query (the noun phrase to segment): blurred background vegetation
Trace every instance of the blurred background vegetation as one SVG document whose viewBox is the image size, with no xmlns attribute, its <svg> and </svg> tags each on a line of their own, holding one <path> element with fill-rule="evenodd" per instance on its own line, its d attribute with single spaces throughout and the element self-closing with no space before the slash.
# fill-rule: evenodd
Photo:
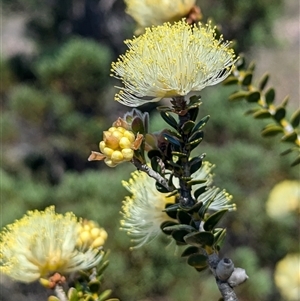
<svg viewBox="0 0 300 301">
<path fill-rule="evenodd" d="M 134 168 L 124 164 L 114 169 L 107 168 L 103 163 L 87 162 L 90 150 L 97 150 L 103 132 L 118 117 L 128 109 L 113 101 L 115 81 L 109 78 L 111 61 L 126 50 L 122 40 L 132 37 L 134 22 L 124 12 L 124 3 L 119 0 L 24 0 L 2 0 L 2 56 L 0 68 L 2 84 L 0 89 L 1 101 L 1 214 L 0 225 L 3 226 L 22 216 L 27 210 L 36 209 L 41 210 L 54 203 L 58 212 L 73 211 L 76 215 L 95 220 L 109 232 L 107 247 L 111 250 L 110 266 L 106 273 L 105 286 L 114 290 L 113 295 L 123 301 L 164 301 L 217 300 L 219 295 L 212 276 L 208 273 L 199 274 L 187 265 L 180 257 L 180 251 L 163 236 L 138 250 L 130 251 L 130 240 L 119 228 L 121 202 L 126 193 L 120 183 L 122 179 L 127 180 Z M 207 160 L 215 164 L 215 184 L 233 194 L 238 211 L 229 214 L 224 224 L 228 229 L 228 236 L 221 253 L 232 257 L 236 265 L 244 267 L 251 279 L 236 290 L 241 301 L 256 300 L 264 301 L 283 300 L 275 286 L 273 276 L 276 263 L 290 251 L 298 251 L 297 226 L 297 215 L 292 215 L 287 222 L 273 220 L 266 214 L 265 205 L 269 193 L 273 186 L 282 180 L 299 178 L 299 169 L 289 167 L 289 158 L 278 156 L 284 147 L 278 145 L 276 138 L 269 140 L 261 138 L 260 131 L 264 123 L 242 115 L 250 106 L 245 103 L 229 103 L 227 99 L 233 88 L 218 86 L 203 90 L 202 117 L 210 113 L 211 118 L 205 129 L 206 137 L 198 152 L 207 154 Z M 298 1 L 289 1 L 288 7 L 282 0 L 226 1 L 204 0 L 199 3 L 205 20 L 211 17 L 220 25 L 226 39 L 234 39 L 237 43 L 237 49 L 250 57 L 262 56 L 262 48 L 269 46 L 265 52 L 271 54 L 278 49 L 282 49 L 290 37 L 276 35 L 276 20 L 284 17 L 288 8 L 293 15 Z M 38 301 L 46 300 L 39 284 L 22 285 L 1 277 L 0 286 L 0 300 Z M 156 130 L 166 127 L 152 106 L 145 106 L 151 113 L 151 129 Z M 281 87 L 298 78 L 284 78 L 276 88 L 282 93 Z M 292 99 L 291 110 L 298 104 L 299 96 L 295 91 Z M 268 65 L 263 70 L 258 63 L 259 72 L 269 71 Z M 284 69 L 282 58 L 277 68 Z"/>
</svg>

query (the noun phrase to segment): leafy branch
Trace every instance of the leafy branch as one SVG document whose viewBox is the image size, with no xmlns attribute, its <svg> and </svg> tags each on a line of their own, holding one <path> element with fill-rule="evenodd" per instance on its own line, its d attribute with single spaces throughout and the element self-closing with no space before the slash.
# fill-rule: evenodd
<svg viewBox="0 0 300 301">
<path fill-rule="evenodd" d="M 268 82 L 270 77 L 268 73 L 264 74 L 259 80 L 257 84 L 253 84 L 253 78 L 255 67 L 255 63 L 250 63 L 246 68 L 246 63 L 244 58 L 242 58 L 236 63 L 236 68 L 228 78 L 224 81 L 224 85 L 237 85 L 240 89 L 232 93 L 229 98 L 230 101 L 239 101 L 243 99 L 250 103 L 256 103 L 256 107 L 245 112 L 246 115 L 251 115 L 256 119 L 272 119 L 273 122 L 264 127 L 261 132 L 262 136 L 267 137 L 275 136 L 282 133 L 281 142 L 286 142 L 293 145 L 281 154 L 285 155 L 293 152 L 297 152 L 297 158 L 292 162 L 291 166 L 294 166 L 300 163 L 300 133 L 299 129 L 300 117 L 300 111 L 299 107 L 288 119 L 286 107 L 288 103 L 289 97 L 285 97 L 279 105 L 274 104 L 276 92 L 273 87 L 266 88 Z"/>
</svg>

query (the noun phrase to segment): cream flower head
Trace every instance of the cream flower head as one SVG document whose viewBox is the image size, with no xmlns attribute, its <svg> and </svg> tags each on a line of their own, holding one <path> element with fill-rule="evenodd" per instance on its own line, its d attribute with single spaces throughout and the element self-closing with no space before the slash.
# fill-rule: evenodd
<svg viewBox="0 0 300 301">
<path fill-rule="evenodd" d="M 7 226 L 0 234 L 0 271 L 12 278 L 19 281 L 26 282 L 31 282 L 50 275 L 57 272 L 63 275 L 82 270 L 87 270 L 98 264 L 102 258 L 102 254 L 99 250 L 92 248 L 81 250 L 76 247 L 80 225 L 75 215 L 69 212 L 64 215 L 55 213 L 54 206 L 50 206 L 43 211 L 30 211 L 22 218 Z"/>
<path fill-rule="evenodd" d="M 175 196 L 170 197 L 166 197 L 166 194 L 158 192 L 155 186 L 155 180 L 149 177 L 146 173 L 139 171 L 132 172 L 132 177 L 128 182 L 122 181 L 123 186 L 133 195 L 131 197 L 127 196 L 123 202 L 122 210 L 123 220 L 121 220 L 121 229 L 127 231 L 129 235 L 133 238 L 132 240 L 137 243 L 136 247 L 139 247 L 155 238 L 161 232 L 160 225 L 164 222 L 172 219 L 163 211 L 167 203 L 175 203 Z"/>
<path fill-rule="evenodd" d="M 145 172 L 137 171 L 132 174 L 132 178 L 127 182 L 123 180 L 122 184 L 132 195 L 125 198 L 122 209 L 123 220 L 121 220 L 121 229 L 127 231 L 129 235 L 133 238 L 132 240 L 137 243 L 137 248 L 157 237 L 160 232 L 161 234 L 161 224 L 166 221 L 176 221 L 168 216 L 163 210 L 164 210 L 167 203 L 173 204 L 176 200 L 175 196 L 167 197 L 167 194 L 160 193 L 155 187 L 155 180 L 147 175 Z M 225 190 L 220 191 L 218 187 L 209 187 L 199 198 L 197 201 L 201 201 L 204 205 L 210 202 L 208 209 L 211 210 L 216 211 L 224 209 L 231 211 L 236 209 L 236 204 L 229 204 L 232 198 Z M 206 180 L 206 182 L 202 184 L 193 185 L 193 192 L 202 186 L 211 185 L 212 181 L 212 176 L 211 171 L 214 166 L 208 162 L 203 162 L 202 167 L 192 175 L 195 180 Z M 174 181 L 175 187 L 177 183 L 175 179 Z"/>
<path fill-rule="evenodd" d="M 136 21 L 139 27 L 136 33 L 141 33 L 145 27 L 149 27 L 153 25 L 160 25 L 167 22 L 177 21 L 186 16 L 195 4 L 196 0 L 125 0 L 126 7 L 126 12 Z"/>
<path fill-rule="evenodd" d="M 271 191 L 268 199 L 266 204 L 266 208 L 268 215 L 274 218 L 284 218 L 292 212 L 299 214 L 300 212 L 300 181 L 285 180 L 275 185 Z"/>
<path fill-rule="evenodd" d="M 282 295 L 286 301 L 295 301 L 299 300 L 300 292 L 300 253 L 291 253 L 293 254 L 288 254 L 281 260 L 277 263 L 274 276 L 276 285 L 279 289 Z"/>
<path fill-rule="evenodd" d="M 147 28 L 145 34 L 131 40 L 124 41 L 129 48 L 125 54 L 120 56 L 117 62 L 112 63 L 112 75 L 122 81 L 125 87 L 118 87 L 121 91 L 115 95 L 115 99 L 125 105 L 134 107 L 150 102 L 155 102 L 168 97 L 184 96 L 193 91 L 199 91 L 207 86 L 214 85 L 224 80 L 230 73 L 233 67 L 235 60 L 235 55 L 228 42 L 223 43 L 222 37 L 217 41 L 215 29 L 209 24 L 205 25 L 193 26 L 188 25 L 185 21 L 180 21 L 173 24 L 167 23 L 157 27 Z"/>
</svg>

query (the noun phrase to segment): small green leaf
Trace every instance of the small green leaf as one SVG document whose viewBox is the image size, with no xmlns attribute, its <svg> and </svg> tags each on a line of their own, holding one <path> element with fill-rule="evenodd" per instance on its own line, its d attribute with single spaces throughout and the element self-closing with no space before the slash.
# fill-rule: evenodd
<svg viewBox="0 0 300 301">
<path fill-rule="evenodd" d="M 276 110 L 275 115 L 274 113 L 274 117 L 277 122 L 279 122 L 285 117 L 286 113 L 286 111 L 284 107 L 278 107 Z"/>
<path fill-rule="evenodd" d="M 182 158 L 186 158 L 187 156 L 187 154 L 180 152 L 173 151 L 170 153 L 174 156 L 176 156 Z"/>
<path fill-rule="evenodd" d="M 297 165 L 300 164 L 300 157 L 299 155 L 296 159 L 296 161 L 295 159 L 291 165 L 292 167 Z"/>
<path fill-rule="evenodd" d="M 88 284 L 89 288 L 92 293 L 97 293 L 100 289 L 101 284 L 100 283 L 98 280 L 92 280 L 94 281 L 90 281 Z"/>
<path fill-rule="evenodd" d="M 221 83 L 224 85 L 233 85 L 238 83 L 238 78 L 237 78 L 233 76 L 230 76 Z"/>
<path fill-rule="evenodd" d="M 196 200 L 197 200 L 199 196 L 207 190 L 207 186 L 205 185 L 199 188 L 194 192 L 194 196 Z"/>
<path fill-rule="evenodd" d="M 251 103 L 257 103 L 260 99 L 261 95 L 260 97 L 260 93 L 259 91 L 255 91 L 250 93 L 249 93 L 246 98 L 247 101 Z"/>
<path fill-rule="evenodd" d="M 148 156 L 150 160 L 155 157 L 162 158 L 162 154 L 159 150 L 153 149 L 155 150 L 151 150 L 148 152 Z"/>
<path fill-rule="evenodd" d="M 60 299 L 59 299 L 55 296 L 49 296 L 48 299 L 48 301 L 60 301 Z"/>
<path fill-rule="evenodd" d="M 199 272 L 201 272 L 207 269 L 209 267 L 207 266 L 206 267 L 198 268 L 194 268 Z"/>
<path fill-rule="evenodd" d="M 293 113 L 291 117 L 291 121 L 290 121 L 293 127 L 295 128 L 299 126 L 300 120 L 300 109 L 299 109 Z"/>
<path fill-rule="evenodd" d="M 261 131 L 261 135 L 265 137 L 269 137 L 274 136 L 278 134 L 283 132 L 283 131 L 282 127 L 281 127 L 277 125 L 272 125 L 272 124 L 267 126 Z"/>
<path fill-rule="evenodd" d="M 161 111 L 160 113 L 161 117 L 165 120 L 165 122 L 177 130 L 177 126 L 178 126 L 177 122 L 173 116 L 168 112 Z"/>
<path fill-rule="evenodd" d="M 204 132 L 202 130 L 198 130 L 194 132 L 191 136 L 190 138 L 189 136 L 188 142 L 191 142 L 195 140 L 202 139 L 203 139 L 204 135 Z"/>
<path fill-rule="evenodd" d="M 103 292 L 101 294 L 98 298 L 97 301 L 103 301 L 107 300 L 107 298 L 111 295 L 112 291 L 113 290 L 108 289 L 110 290 L 106 290 Z"/>
<path fill-rule="evenodd" d="M 256 66 L 254 61 L 253 61 L 249 64 L 248 69 L 250 71 L 254 71 Z"/>
<path fill-rule="evenodd" d="M 266 86 L 269 79 L 269 74 L 267 73 L 263 75 L 259 82 L 258 86 L 260 91 L 262 91 L 265 87 Z"/>
<path fill-rule="evenodd" d="M 155 108 L 159 111 L 168 112 L 172 112 L 172 108 L 171 108 L 167 106 L 159 106 Z"/>
<path fill-rule="evenodd" d="M 173 167 L 175 169 L 179 171 L 181 168 L 182 167 L 178 164 L 172 161 L 167 160 L 166 163 Z"/>
<path fill-rule="evenodd" d="M 174 221 L 175 222 L 171 221 L 167 221 L 163 222 L 160 226 L 161 229 L 165 234 L 170 235 L 171 235 L 174 230 L 173 229 L 169 230 L 167 229 L 170 227 L 174 226 L 179 225 L 178 223 Z"/>
<path fill-rule="evenodd" d="M 214 236 L 212 233 L 208 232 L 198 232 L 194 233 L 190 233 L 183 237 L 186 243 L 194 246 L 201 247 L 206 245 L 211 246 L 214 244 Z"/>
<path fill-rule="evenodd" d="M 143 134 L 145 134 L 145 131 L 142 119 L 139 117 L 134 117 L 132 121 L 131 127 L 133 131 L 133 132 Z"/>
<path fill-rule="evenodd" d="M 184 244 L 186 243 L 184 239 L 184 237 L 188 234 L 190 233 L 185 230 L 175 230 L 177 231 L 173 231 L 171 235 L 172 235 L 172 236 L 176 241 L 177 242 L 184 243 Z"/>
<path fill-rule="evenodd" d="M 202 142 L 203 138 L 199 138 L 199 139 L 194 140 L 186 144 L 187 147 L 188 145 L 191 149 L 192 150 L 195 148 Z"/>
<path fill-rule="evenodd" d="M 78 301 L 78 294 L 77 290 L 73 287 L 72 287 L 68 290 L 67 297 L 68 295 L 68 300 L 71 301 Z"/>
<path fill-rule="evenodd" d="M 295 148 L 290 148 L 284 151 L 279 155 L 282 155 L 283 156 L 288 154 L 292 152 L 294 149 Z"/>
<path fill-rule="evenodd" d="M 194 122 L 190 120 L 186 122 L 182 125 L 181 130 L 185 135 L 186 133 L 186 135 L 190 133 L 195 125 L 195 122 Z"/>
<path fill-rule="evenodd" d="M 186 211 L 180 210 L 177 213 L 177 218 L 181 224 L 184 224 L 189 225 L 191 221 L 191 217 Z"/>
<path fill-rule="evenodd" d="M 220 246 L 223 242 L 226 235 L 226 229 L 222 229 L 222 230 L 215 234 L 215 245 Z"/>
<path fill-rule="evenodd" d="M 208 121 L 210 117 L 210 115 L 206 115 L 208 116 L 203 117 L 195 126 L 192 131 L 192 133 L 196 132 L 196 131 L 201 129 L 205 126 Z"/>
<path fill-rule="evenodd" d="M 203 156 L 198 156 L 200 157 L 196 157 L 189 161 L 190 171 L 191 175 L 192 174 L 197 171 L 199 170 L 202 165 L 203 158 L 201 157 Z"/>
<path fill-rule="evenodd" d="M 271 115 L 268 110 L 264 109 L 262 109 L 257 111 L 253 114 L 253 116 L 254 118 L 259 119 L 269 118 Z"/>
<path fill-rule="evenodd" d="M 297 138 L 297 134 L 294 130 L 293 132 L 285 135 L 281 138 L 281 141 L 286 142 L 294 142 Z"/>
<path fill-rule="evenodd" d="M 168 226 L 163 228 L 162 230 L 165 231 L 169 232 L 171 231 L 180 230 L 184 230 L 188 232 L 195 232 L 196 230 L 195 228 L 189 225 L 181 224 L 175 224 L 177 225 Z"/>
<path fill-rule="evenodd" d="M 182 209 L 183 210 L 190 213 L 191 214 L 195 213 L 193 212 L 198 212 L 201 207 L 202 207 L 203 203 L 201 202 L 196 202 L 192 207 L 188 208 Z"/>
<path fill-rule="evenodd" d="M 274 88 L 269 88 L 265 94 L 265 99 L 267 104 L 272 104 L 274 102 L 275 98 L 275 92 Z"/>
<path fill-rule="evenodd" d="M 167 141 L 168 140 L 172 145 L 175 145 L 179 147 L 181 147 L 181 143 L 180 143 L 179 139 L 169 134 L 165 133 L 163 133 L 163 135 Z"/>
<path fill-rule="evenodd" d="M 289 100 L 289 96 L 286 96 L 283 100 L 281 104 L 280 103 L 280 107 L 286 107 L 286 105 L 287 105 Z"/>
<path fill-rule="evenodd" d="M 236 63 L 237 69 L 240 70 L 244 69 L 245 67 L 246 61 L 244 57 L 242 57 L 244 56 L 240 57 Z"/>
<path fill-rule="evenodd" d="M 85 301 L 94 301 L 94 297 L 90 295 L 89 295 L 85 297 L 84 300 Z M 98 298 L 97 301 L 99 300 Z M 102 300 L 101 299 L 101 301 L 102 301 Z"/>
<path fill-rule="evenodd" d="M 196 107 L 190 108 L 188 109 L 190 116 L 190 120 L 194 122 L 196 121 L 199 111 L 199 106 Z M 200 105 L 202 103 L 198 104 Z"/>
<path fill-rule="evenodd" d="M 240 91 L 236 92 L 230 95 L 229 97 L 229 101 L 239 101 L 247 97 L 249 93 L 250 92 L 243 91 Z"/>
<path fill-rule="evenodd" d="M 198 180 L 191 180 L 186 183 L 191 186 L 193 185 L 202 184 L 207 182 L 207 179 L 200 179 Z"/>
<path fill-rule="evenodd" d="M 187 263 L 195 268 L 202 268 L 207 267 L 207 256 L 206 256 L 202 254 L 194 254 L 190 255 L 187 261 Z"/>
<path fill-rule="evenodd" d="M 211 231 L 215 226 L 221 219 L 228 210 L 229 209 L 223 209 L 209 216 L 209 218 L 205 221 L 204 226 L 204 230 L 209 231 Z"/>
<path fill-rule="evenodd" d="M 173 204 L 166 207 L 163 211 L 168 212 L 169 212 L 173 211 L 178 212 L 176 211 L 180 209 L 180 204 L 178 203 L 174 204 Z"/>
<path fill-rule="evenodd" d="M 196 105 L 195 104 L 199 106 L 200 104 L 201 106 L 201 96 L 199 95 L 194 95 L 189 98 L 189 102 L 188 107 L 192 106 Z"/>
<path fill-rule="evenodd" d="M 186 257 L 199 252 L 199 248 L 192 246 L 190 246 L 186 248 L 181 255 L 181 257 Z"/>
<path fill-rule="evenodd" d="M 245 112 L 244 115 L 249 115 L 254 113 L 260 110 L 259 108 L 254 108 L 256 109 L 250 109 Z"/>
<path fill-rule="evenodd" d="M 109 264 L 109 260 L 107 260 L 103 262 L 102 265 L 97 268 L 97 274 L 99 275 L 103 274 L 104 270 L 105 271 Z"/>
<path fill-rule="evenodd" d="M 245 75 L 243 80 L 242 81 L 242 85 L 245 86 L 249 86 L 251 84 L 252 80 L 252 72 L 247 72 Z"/>
</svg>

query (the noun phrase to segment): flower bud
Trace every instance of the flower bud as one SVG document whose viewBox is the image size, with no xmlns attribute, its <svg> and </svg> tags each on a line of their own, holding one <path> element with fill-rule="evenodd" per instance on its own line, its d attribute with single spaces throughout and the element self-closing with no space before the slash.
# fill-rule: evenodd
<svg viewBox="0 0 300 301">
<path fill-rule="evenodd" d="M 143 141 L 143 135 L 139 134 L 135 135 L 132 131 L 128 130 L 128 126 L 126 124 L 124 120 L 118 119 L 108 130 L 103 132 L 103 140 L 99 144 L 99 148 L 102 153 L 96 152 L 92 152 L 88 160 L 90 161 L 99 160 L 103 160 L 110 167 L 114 167 L 119 164 L 125 162 L 131 161 L 134 155 L 134 151 L 139 149 Z"/>
<path fill-rule="evenodd" d="M 234 270 L 231 275 L 227 281 L 228 283 L 231 287 L 235 287 L 241 284 L 247 280 L 249 278 L 244 269 L 240 268 L 234 268 Z"/>
<path fill-rule="evenodd" d="M 124 158 L 122 152 L 121 152 L 117 150 L 113 152 L 111 156 L 111 158 L 112 162 L 117 163 L 121 162 L 121 160 L 122 162 Z"/>
<path fill-rule="evenodd" d="M 227 258 L 222 258 L 224 259 L 220 260 L 217 266 L 216 271 L 216 275 L 220 280 L 225 281 L 230 277 L 234 270 L 234 265 L 231 259 Z"/>
<path fill-rule="evenodd" d="M 47 279 L 43 278 L 39 278 L 39 280 L 40 284 L 46 288 L 50 288 L 51 286 L 51 282 Z"/>
<path fill-rule="evenodd" d="M 133 158 L 134 152 L 132 149 L 127 148 L 122 150 L 122 154 L 124 158 L 124 160 L 129 161 Z"/>
<path fill-rule="evenodd" d="M 130 148 L 131 144 L 130 140 L 126 137 L 122 137 L 119 142 L 119 146 L 123 149 L 126 148 Z"/>
<path fill-rule="evenodd" d="M 108 236 L 106 231 L 102 228 L 95 222 L 90 220 L 83 220 L 80 224 L 79 230 L 78 231 L 78 235 L 79 237 L 77 241 L 77 246 L 81 248 L 98 248 L 104 245 L 105 242 Z"/>
</svg>

